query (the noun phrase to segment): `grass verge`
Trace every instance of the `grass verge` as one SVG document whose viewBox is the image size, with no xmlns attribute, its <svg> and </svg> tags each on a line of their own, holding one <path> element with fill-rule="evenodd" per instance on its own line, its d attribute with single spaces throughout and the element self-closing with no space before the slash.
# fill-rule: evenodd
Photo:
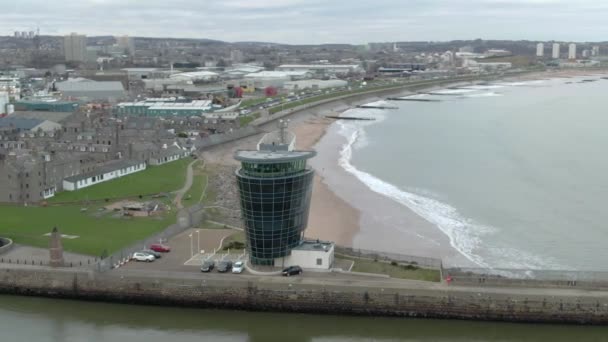
<svg viewBox="0 0 608 342">
<path fill-rule="evenodd" d="M 149 166 L 146 170 L 109 181 L 98 184 L 76 191 L 64 191 L 59 193 L 48 201 L 51 203 L 70 202 L 74 202 L 90 200 L 102 200 L 108 198 L 121 198 L 175 191 L 183 186 L 185 181 L 187 166 L 192 160 L 191 158 L 185 158 L 173 162 L 158 166 Z"/>
<path fill-rule="evenodd" d="M 380 274 L 386 274 L 393 278 L 439 282 L 440 280 L 440 274 L 439 270 L 426 269 L 411 265 L 393 264 L 381 261 L 375 261 L 371 259 L 363 259 L 345 256 L 340 255 L 335 257 L 339 259 L 354 261 L 354 265 L 352 269 L 353 272 L 358 272 Z"/>
<path fill-rule="evenodd" d="M 0 235 L 13 239 L 14 243 L 47 248 L 49 244 L 49 237 L 43 236 L 57 226 L 61 234 L 79 236 L 73 239 L 62 239 L 63 246 L 66 251 L 98 256 L 105 250 L 110 253 L 124 248 L 137 241 L 145 238 L 165 228 L 176 221 L 176 214 L 172 211 L 167 213 L 162 217 L 146 218 L 116 217 L 111 213 L 105 213 L 98 211 L 101 206 L 89 207 L 86 211 L 82 211 L 80 206 L 68 205 L 64 206 L 42 207 L 0 207 Z"/>
</svg>

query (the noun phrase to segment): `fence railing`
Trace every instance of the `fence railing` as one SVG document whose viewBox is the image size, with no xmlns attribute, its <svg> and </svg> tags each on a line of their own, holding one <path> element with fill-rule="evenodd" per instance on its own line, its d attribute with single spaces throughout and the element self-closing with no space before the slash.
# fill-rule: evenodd
<svg viewBox="0 0 608 342">
<path fill-rule="evenodd" d="M 171 225 L 162 231 L 155 234 L 145 239 L 139 240 L 128 247 L 120 250 L 98 261 L 95 265 L 95 270 L 102 272 L 110 270 L 120 265 L 128 259 L 132 254 L 145 248 L 151 244 L 165 241 L 174 236 L 200 224 L 204 218 L 204 207 L 201 203 L 194 206 L 180 210 L 177 215 L 177 223 Z"/>
<path fill-rule="evenodd" d="M 22 265 L 27 266 L 50 266 L 50 262 L 47 258 L 46 260 L 42 259 L 15 258 L 11 257 L 0 257 L 0 264 Z M 65 268 L 88 267 L 95 265 L 99 262 L 99 258 L 86 258 L 88 259 L 83 259 L 68 261 L 64 261 L 63 266 L 61 266 Z"/>
<path fill-rule="evenodd" d="M 464 268 L 451 267 L 442 269 L 443 277 L 449 277 L 450 281 L 456 284 L 476 285 L 487 286 L 512 286 L 545 287 L 566 287 L 589 288 L 608 288 L 608 272 L 596 271 L 543 270 L 510 269 Z"/>
<path fill-rule="evenodd" d="M 426 268 L 430 268 L 441 269 L 442 265 L 442 260 L 437 258 L 414 256 L 395 253 L 383 252 L 370 250 L 350 248 L 351 247 L 335 246 L 335 253 L 359 258 L 366 258 L 376 260 L 393 261 L 410 264 Z"/>
</svg>

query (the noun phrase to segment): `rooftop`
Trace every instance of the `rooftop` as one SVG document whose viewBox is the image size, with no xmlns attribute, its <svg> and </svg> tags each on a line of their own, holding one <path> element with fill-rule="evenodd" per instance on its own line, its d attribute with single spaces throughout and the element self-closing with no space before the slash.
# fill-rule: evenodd
<svg viewBox="0 0 608 342">
<path fill-rule="evenodd" d="M 124 91 L 123 84 L 119 81 L 94 81 L 90 82 L 62 82 L 56 83 L 57 89 L 61 91 Z"/>
<path fill-rule="evenodd" d="M 128 167 L 138 165 L 142 163 L 141 161 L 126 159 L 122 160 L 114 160 L 99 166 L 94 171 L 73 176 L 66 178 L 65 177 L 65 181 L 71 182 L 75 182 L 89 178 L 95 176 L 101 175 L 110 172 L 119 170 Z"/>
<path fill-rule="evenodd" d="M 33 119 L 48 120 L 53 122 L 60 123 L 66 120 L 72 116 L 75 112 L 60 112 L 38 111 L 16 111 L 10 116 L 25 119 Z"/>
<path fill-rule="evenodd" d="M 44 122 L 46 120 L 31 118 L 21 118 L 9 116 L 9 117 L 0 118 L 0 127 L 10 127 L 15 128 L 21 130 L 30 130 Z"/>
<path fill-rule="evenodd" d="M 245 162 L 261 164 L 272 164 L 276 163 L 287 162 L 304 159 L 310 159 L 316 155 L 316 151 L 273 151 L 243 150 L 238 150 L 235 154 L 235 159 L 242 162 Z"/>
<path fill-rule="evenodd" d="M 318 251 L 322 251 L 329 252 L 335 243 L 332 242 L 313 240 L 304 240 L 296 247 L 292 249 L 295 250 Z"/>
</svg>

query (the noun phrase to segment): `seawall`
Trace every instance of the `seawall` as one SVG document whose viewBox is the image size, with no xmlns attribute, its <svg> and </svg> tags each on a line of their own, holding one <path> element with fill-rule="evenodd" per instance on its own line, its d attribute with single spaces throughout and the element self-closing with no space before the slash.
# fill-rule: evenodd
<svg viewBox="0 0 608 342">
<path fill-rule="evenodd" d="M 0 269 L 0 293 L 86 300 L 189 307 L 328 314 L 466 319 L 523 322 L 590 324 L 608 324 L 608 293 L 596 291 L 563 290 L 450 287 L 444 284 L 387 279 L 345 280 L 332 277 L 322 278 L 293 277 L 289 278 L 166 272 L 142 272 L 119 270 L 102 273 L 78 270 L 55 269 L 33 266 L 12 267 L 3 265 Z"/>
</svg>

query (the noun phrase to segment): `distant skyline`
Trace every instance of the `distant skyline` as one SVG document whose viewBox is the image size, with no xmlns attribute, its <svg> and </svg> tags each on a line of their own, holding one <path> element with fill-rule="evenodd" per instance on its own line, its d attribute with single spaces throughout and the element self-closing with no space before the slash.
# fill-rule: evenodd
<svg viewBox="0 0 608 342">
<path fill-rule="evenodd" d="M 369 42 L 413 41 L 440 41 L 476 39 L 587 41 L 608 41 L 608 3 L 595 0 L 376 0 L 228 0 L 217 1 L 173 0 L 70 0 L 59 2 L 44 0 L 20 0 L 0 5 L 2 16 L 0 31 L 1 35 L 12 35 L 14 31 L 33 31 L 39 26 L 42 34 L 61 35 L 76 32 L 88 35 L 124 35 L 152 37 L 205 38 L 229 41 L 258 41 L 295 44 L 344 43 L 361 44 Z"/>
</svg>

